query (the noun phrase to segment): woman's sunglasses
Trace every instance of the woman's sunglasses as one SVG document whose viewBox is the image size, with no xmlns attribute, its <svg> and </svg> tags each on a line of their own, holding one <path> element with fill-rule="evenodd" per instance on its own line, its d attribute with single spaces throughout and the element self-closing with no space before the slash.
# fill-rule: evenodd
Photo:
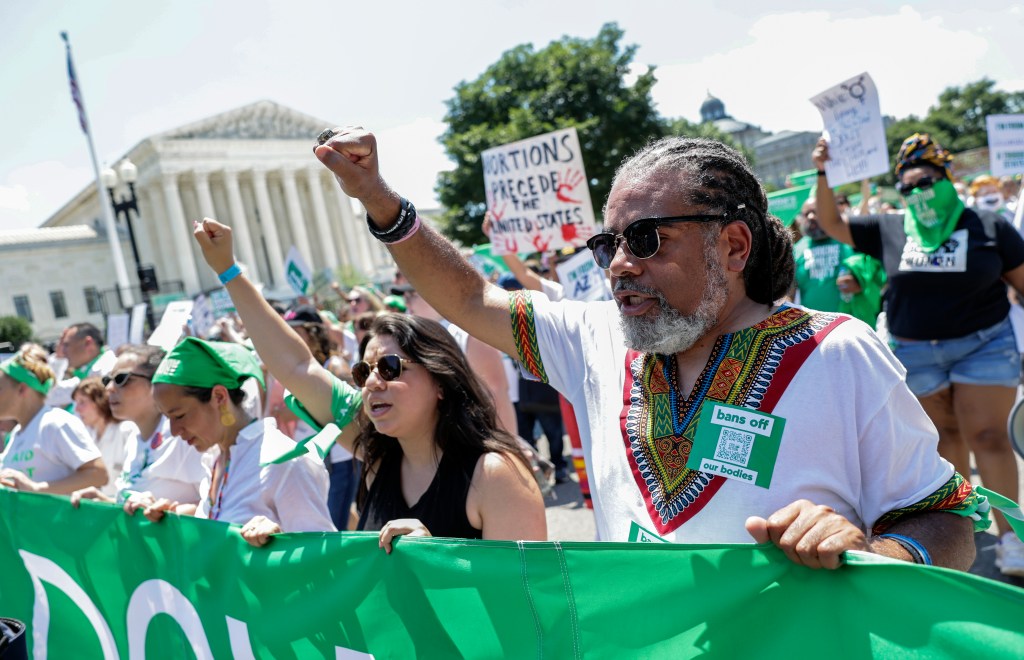
<svg viewBox="0 0 1024 660">
<path fill-rule="evenodd" d="M 908 195 L 915 189 L 925 190 L 932 187 L 937 181 L 936 179 L 929 175 L 925 175 L 913 183 L 904 183 L 901 181 L 896 183 L 895 187 L 898 193 L 904 196 Z"/>
<path fill-rule="evenodd" d="M 371 373 L 376 370 L 380 378 L 386 381 L 393 381 L 401 376 L 404 364 L 418 364 L 414 361 L 393 354 L 389 354 L 381 357 L 373 364 L 363 361 L 358 362 L 353 366 L 351 371 L 354 382 L 359 387 L 363 387 Z"/>
<path fill-rule="evenodd" d="M 603 269 L 608 269 L 622 241 L 625 240 L 628 249 L 636 258 L 645 259 L 653 257 L 659 251 L 661 243 L 658 228 L 667 224 L 690 222 L 698 223 L 720 221 L 729 217 L 731 213 L 720 214 L 694 215 L 657 218 L 643 218 L 630 223 L 619 236 L 610 232 L 598 233 L 589 239 L 586 244 L 591 251 L 598 266 Z M 745 208 L 745 204 L 741 204 L 734 210 L 738 211 Z"/>
<path fill-rule="evenodd" d="M 106 388 L 112 381 L 116 387 L 121 388 L 125 386 L 132 377 L 136 377 L 143 378 L 147 380 L 151 380 L 152 376 L 126 371 L 112 376 L 108 375 L 102 377 L 102 383 Z"/>
</svg>

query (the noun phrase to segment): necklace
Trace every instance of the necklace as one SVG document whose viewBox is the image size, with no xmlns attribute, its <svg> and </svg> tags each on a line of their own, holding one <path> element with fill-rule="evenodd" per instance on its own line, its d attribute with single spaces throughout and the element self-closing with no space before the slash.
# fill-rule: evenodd
<svg viewBox="0 0 1024 660">
<path fill-rule="evenodd" d="M 228 480 L 230 467 L 230 455 L 228 454 L 225 459 L 224 467 L 220 475 L 220 480 L 216 479 L 216 474 L 213 475 L 210 491 L 208 495 L 208 504 L 210 511 L 210 520 L 217 520 L 222 510 L 222 506 L 223 492 Z M 216 495 L 213 494 L 216 490 Z"/>
</svg>

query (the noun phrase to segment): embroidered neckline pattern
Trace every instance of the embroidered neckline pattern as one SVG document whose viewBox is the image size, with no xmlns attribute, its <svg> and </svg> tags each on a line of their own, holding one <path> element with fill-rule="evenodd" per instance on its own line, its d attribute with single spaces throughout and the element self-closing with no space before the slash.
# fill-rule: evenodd
<svg viewBox="0 0 1024 660">
<path fill-rule="evenodd" d="M 658 533 L 672 532 L 699 512 L 722 486 L 725 478 L 685 468 L 696 432 L 696 426 L 703 403 L 709 400 L 770 412 L 793 376 L 826 332 L 843 321 L 834 314 L 810 313 L 796 308 L 784 307 L 758 325 L 718 338 L 705 367 L 687 398 L 683 402 L 677 379 L 677 363 L 674 355 L 644 354 L 629 350 L 626 356 L 627 373 L 621 422 L 626 451 L 636 481 Z"/>
</svg>

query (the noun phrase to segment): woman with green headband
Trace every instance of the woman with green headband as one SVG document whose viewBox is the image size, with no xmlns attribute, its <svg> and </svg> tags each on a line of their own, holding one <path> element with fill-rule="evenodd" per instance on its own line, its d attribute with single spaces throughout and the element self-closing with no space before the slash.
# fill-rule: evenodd
<svg viewBox="0 0 1024 660">
<path fill-rule="evenodd" d="M 171 431 L 201 453 L 206 476 L 200 487 L 201 499 L 197 508 L 164 499 L 145 509 L 147 517 L 157 521 L 166 510 L 241 525 L 241 535 L 253 546 L 265 545 L 271 534 L 283 532 L 336 531 L 327 509 L 328 474 L 322 461 L 305 452 L 282 462 L 273 462 L 294 449 L 296 443 L 278 430 L 273 418 L 253 419 L 243 409 L 242 382 L 255 377 L 263 385 L 262 369 L 251 351 L 237 344 L 205 341 L 188 336 L 167 354 L 153 378 L 153 395 L 158 407 L 170 421 Z"/>
<path fill-rule="evenodd" d="M 337 440 L 364 462 L 360 483 L 360 530 L 379 531 L 379 546 L 390 554 L 395 537 L 404 535 L 511 540 L 547 540 L 544 502 L 528 462 L 514 439 L 499 428 L 493 400 L 469 368 L 464 355 L 450 334 L 436 322 L 403 314 L 384 313 L 376 318 L 368 332 L 361 362 L 353 367 L 353 378 L 361 390 L 356 391 L 321 367 L 299 336 L 274 311 L 234 263 L 230 228 L 207 218 L 193 230 L 207 263 L 219 273 L 253 342 L 269 370 L 294 396 L 295 412 L 315 427 L 334 423 L 343 430 Z"/>
<path fill-rule="evenodd" d="M 100 487 L 107 483 L 108 477 L 100 452 L 80 419 L 62 409 L 47 406 L 44 399 L 54 384 L 54 373 L 47 364 L 47 355 L 41 347 L 29 344 L 22 347 L 18 354 L 0 364 L 0 418 L 17 420 L 18 424 L 12 432 L 0 460 L 0 486 L 31 492 L 69 494 L 78 489 L 91 486 Z"/>
<path fill-rule="evenodd" d="M 994 212 L 965 208 L 952 183 L 952 156 L 927 134 L 915 134 L 902 143 L 894 174 L 907 211 L 902 215 L 842 217 L 823 173 L 829 157 L 827 141 L 820 140 L 812 156 L 819 171 L 817 203 L 819 225 L 834 238 L 884 262 L 889 284 L 884 297 L 891 347 L 907 371 L 906 381 L 939 431 L 939 452 L 963 475 L 970 474 L 970 457 L 972 453 L 984 486 L 1018 500 L 1018 467 L 1008 438 L 1007 421 L 1020 379 L 1020 358 L 1009 318 L 1008 285 L 1024 295 L 1024 241 L 1013 226 Z M 1006 575 L 1024 576 L 1024 544 L 1013 534 L 1004 517 L 996 511 L 995 519 L 1002 537 L 996 549 L 996 563 Z"/>
</svg>

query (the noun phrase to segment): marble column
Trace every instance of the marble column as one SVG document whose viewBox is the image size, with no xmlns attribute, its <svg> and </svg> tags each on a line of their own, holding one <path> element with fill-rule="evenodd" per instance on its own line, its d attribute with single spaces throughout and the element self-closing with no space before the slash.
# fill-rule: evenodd
<svg viewBox="0 0 1024 660">
<path fill-rule="evenodd" d="M 351 200 L 341 189 L 339 185 L 332 186 L 336 193 L 337 202 L 341 219 L 341 226 L 343 233 L 349 240 L 349 254 L 353 256 L 351 264 L 354 269 L 365 276 L 371 276 L 375 269 L 370 259 L 371 255 L 367 244 L 362 240 L 361 233 L 366 233 L 364 228 L 355 227 L 354 213 L 351 208 Z"/>
<path fill-rule="evenodd" d="M 303 169 L 309 187 L 315 222 L 320 238 L 319 242 L 325 261 L 325 266 L 333 270 L 337 268 L 339 264 L 338 253 L 334 244 L 327 214 L 326 203 L 324 198 L 320 174 L 322 167 Z"/>
<path fill-rule="evenodd" d="M 297 249 L 312 270 L 317 271 L 315 256 L 312 250 L 302 211 L 295 177 L 296 173 L 294 169 L 289 167 L 283 167 L 281 173 L 286 207 Z"/>
<path fill-rule="evenodd" d="M 193 296 L 201 291 L 198 272 L 190 243 L 192 239 L 192 226 L 186 219 L 180 195 L 176 173 L 162 172 L 162 185 L 170 223 L 170 230 L 172 242 L 186 295 Z"/>
<path fill-rule="evenodd" d="M 253 244 L 251 231 L 245 212 L 238 180 L 238 171 L 231 169 L 226 169 L 223 173 L 230 211 L 236 257 L 239 257 L 248 269 L 248 277 L 252 282 L 261 282 L 259 264 Z"/>
<path fill-rule="evenodd" d="M 257 206 L 264 235 L 273 284 L 276 288 L 283 286 L 287 283 L 284 274 L 284 258 L 275 222 L 264 169 L 254 168 L 252 174 Z"/>
</svg>

